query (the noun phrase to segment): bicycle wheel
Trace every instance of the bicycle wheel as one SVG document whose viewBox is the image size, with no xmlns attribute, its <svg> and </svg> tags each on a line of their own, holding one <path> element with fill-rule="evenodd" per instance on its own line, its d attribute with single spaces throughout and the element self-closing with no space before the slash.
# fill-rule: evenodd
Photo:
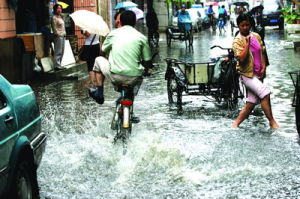
<svg viewBox="0 0 300 199">
<path fill-rule="evenodd" d="M 239 85 L 239 81 L 237 76 L 232 68 L 229 68 L 228 84 L 230 85 L 227 92 L 227 100 L 228 108 L 232 110 L 236 108 L 238 103 L 239 93 L 240 90 Z"/>
<path fill-rule="evenodd" d="M 296 123 L 297 131 L 300 137 L 300 105 L 297 105 L 295 109 L 295 115 Z"/>
<path fill-rule="evenodd" d="M 182 108 L 182 94 L 183 90 L 182 89 L 178 84 L 173 75 L 167 79 L 167 81 L 168 99 L 170 104 L 174 104 L 173 103 L 177 105 L 177 108 L 181 110 Z"/>
<path fill-rule="evenodd" d="M 188 38 L 189 46 L 192 46 L 193 44 L 193 31 L 192 30 L 188 32 Z"/>
</svg>

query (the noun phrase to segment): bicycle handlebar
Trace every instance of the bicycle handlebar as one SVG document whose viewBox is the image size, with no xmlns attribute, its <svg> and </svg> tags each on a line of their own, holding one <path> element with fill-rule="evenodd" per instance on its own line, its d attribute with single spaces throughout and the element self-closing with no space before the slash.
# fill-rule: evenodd
<svg viewBox="0 0 300 199">
<path fill-rule="evenodd" d="M 231 50 L 233 48 L 225 48 L 221 46 L 217 45 L 213 45 L 215 46 L 210 47 L 210 49 L 216 48 L 216 47 L 221 49 L 224 50 Z"/>
</svg>

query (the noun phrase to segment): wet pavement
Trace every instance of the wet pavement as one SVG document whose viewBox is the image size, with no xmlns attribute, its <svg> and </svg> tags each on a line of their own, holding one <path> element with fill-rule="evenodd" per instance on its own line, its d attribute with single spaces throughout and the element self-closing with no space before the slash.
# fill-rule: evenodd
<svg viewBox="0 0 300 199">
<path fill-rule="evenodd" d="M 209 57 L 214 57 L 226 53 L 219 50 L 209 50 L 210 46 L 217 44 L 226 47 L 231 47 L 232 37 L 228 30 L 226 34 L 213 33 L 208 30 L 195 34 L 194 49 L 186 49 L 184 43 L 172 40 L 171 49 L 166 46 L 165 36 L 161 38 L 158 59 L 159 66 L 155 69 L 152 76 L 145 79 L 135 103 L 135 113 L 142 121 L 134 126 L 127 152 L 124 156 L 122 146 L 112 144 L 114 133 L 109 127 L 113 112 L 114 103 L 118 95 L 108 83 L 105 87 L 105 103 L 101 107 L 86 95 L 87 79 L 57 82 L 44 87 L 35 87 L 43 119 L 43 131 L 49 134 L 47 146 L 41 165 L 38 170 L 38 179 L 42 198 L 55 199 L 96 199 L 109 198 L 113 199 L 158 198 L 253 198 L 299 198 L 300 188 L 300 149 L 295 124 L 294 109 L 291 105 L 293 86 L 287 71 L 299 69 L 300 54 L 279 45 L 284 33 L 268 29 L 265 38 L 271 65 L 267 68 L 267 78 L 265 82 L 272 90 L 271 98 L 274 115 L 281 127 L 278 131 L 270 130 L 266 118 L 258 111 L 242 124 L 240 128 L 234 129 L 231 125 L 239 110 L 229 111 L 217 105 L 211 97 L 197 96 L 183 96 L 183 113 L 178 116 L 176 108 L 168 106 L 166 83 L 164 79 L 165 65 L 164 58 L 170 57 L 188 61 L 208 61 Z M 244 106 L 241 100 L 239 108 Z"/>
</svg>

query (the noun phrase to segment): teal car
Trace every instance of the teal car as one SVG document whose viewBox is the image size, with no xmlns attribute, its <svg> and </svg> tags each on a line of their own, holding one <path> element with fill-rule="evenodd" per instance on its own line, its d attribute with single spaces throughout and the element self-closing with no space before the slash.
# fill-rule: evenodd
<svg viewBox="0 0 300 199">
<path fill-rule="evenodd" d="M 34 92 L 29 85 L 15 85 L 11 84 L 0 74 L 0 199 L 32 199 L 39 198 L 39 192 L 37 180 L 37 169 L 41 161 L 42 156 L 45 150 L 47 135 L 41 132 L 41 118 L 39 109 Z"/>
</svg>

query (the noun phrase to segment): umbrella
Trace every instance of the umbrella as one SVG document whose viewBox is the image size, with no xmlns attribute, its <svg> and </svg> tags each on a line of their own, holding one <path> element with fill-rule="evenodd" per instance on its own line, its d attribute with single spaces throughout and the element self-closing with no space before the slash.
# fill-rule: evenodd
<svg viewBox="0 0 300 199">
<path fill-rule="evenodd" d="M 144 13 L 141 9 L 134 7 L 135 8 L 131 8 L 127 9 L 133 11 L 136 15 L 136 20 L 143 19 L 144 17 Z"/>
<path fill-rule="evenodd" d="M 62 6 L 62 9 L 65 9 L 70 6 L 66 3 L 59 1 L 57 1 L 57 5 L 58 4 Z"/>
<path fill-rule="evenodd" d="M 116 6 L 115 8 L 116 10 L 122 8 L 131 8 L 139 6 L 138 5 L 130 1 L 126 1 L 122 2 L 119 2 Z"/>
<path fill-rule="evenodd" d="M 85 10 L 79 10 L 69 15 L 73 19 L 74 23 L 82 29 L 88 31 L 89 33 L 98 34 L 96 35 L 106 36 L 110 31 L 107 24 L 106 23 L 101 16 L 100 16 L 93 12 Z"/>
<path fill-rule="evenodd" d="M 248 3 L 244 1 L 238 1 L 233 3 L 232 4 L 232 5 L 239 6 L 244 6 L 249 7 L 249 3 Z"/>
<path fill-rule="evenodd" d="M 214 6 L 218 6 L 218 2 L 208 2 L 207 1 L 206 6 L 210 6 L 210 5 Z"/>
</svg>

